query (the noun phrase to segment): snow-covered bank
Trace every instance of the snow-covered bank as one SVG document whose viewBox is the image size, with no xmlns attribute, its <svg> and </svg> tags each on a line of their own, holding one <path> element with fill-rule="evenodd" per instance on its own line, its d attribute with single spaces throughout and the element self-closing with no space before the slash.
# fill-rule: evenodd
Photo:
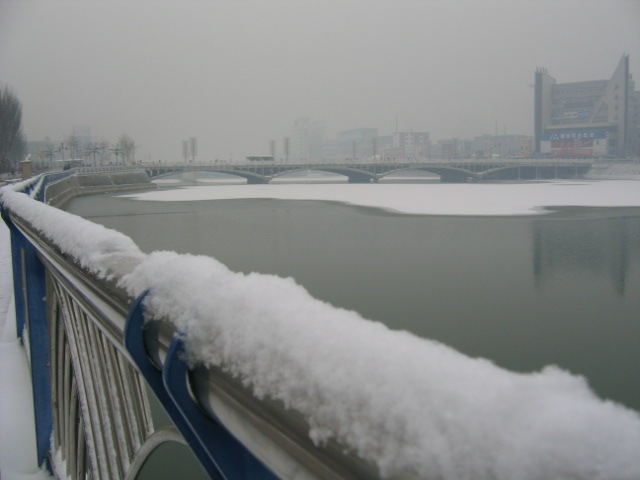
<svg viewBox="0 0 640 480">
<path fill-rule="evenodd" d="M 517 374 L 500 368 L 486 360 L 469 358 L 442 344 L 397 331 L 316 300 L 292 280 L 267 275 L 234 273 L 212 258 L 159 252 L 144 256 L 126 236 L 30 200 L 23 194 L 2 191 L 0 199 L 40 229 L 57 245 L 99 276 L 118 276 L 133 296 L 150 289 L 146 306 L 152 315 L 168 319 L 183 330 L 191 362 L 219 366 L 240 377 L 257 395 L 277 397 L 306 416 L 312 426 L 310 434 L 316 442 L 335 437 L 352 450 L 377 464 L 384 473 L 412 472 L 421 478 L 470 479 L 520 479 L 559 478 L 629 480 L 640 478 L 640 413 L 597 398 L 589 389 L 585 380 L 553 367 L 529 374 Z M 569 191 L 593 190 L 590 183 L 565 182 L 540 185 Z M 596 196 L 601 202 L 616 194 L 612 185 Z M 304 185 L 297 189 L 301 191 L 313 186 Z M 412 185 L 398 185 L 396 191 Z M 628 198 L 620 194 L 615 201 Z M 513 192 L 508 198 L 519 199 Z"/>
<path fill-rule="evenodd" d="M 154 191 L 124 195 L 123 197 L 149 201 L 192 201 L 255 198 L 269 198 L 276 199 L 334 201 L 410 214 L 461 215 L 527 215 L 544 213 L 545 206 L 593 206 L 597 207 L 640 206 L 640 181 L 572 181 L 533 182 L 510 184 L 332 184 L 318 185 L 314 184 L 296 185 L 289 184 L 196 186 L 172 190 Z"/>
</svg>

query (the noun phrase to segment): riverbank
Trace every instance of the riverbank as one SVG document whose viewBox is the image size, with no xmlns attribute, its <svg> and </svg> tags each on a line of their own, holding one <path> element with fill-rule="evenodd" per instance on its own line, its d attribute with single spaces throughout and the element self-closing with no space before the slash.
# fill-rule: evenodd
<svg viewBox="0 0 640 480">
<path fill-rule="evenodd" d="M 69 200 L 77 196 L 104 193 L 124 192 L 134 190 L 143 191 L 157 189 L 157 185 L 151 182 L 146 173 L 142 170 L 134 171 L 112 172 L 84 173 L 80 173 L 72 175 L 48 186 L 46 196 L 46 202 L 51 205 L 60 208 Z"/>
<path fill-rule="evenodd" d="M 620 180 L 640 180 L 640 163 L 595 163 L 583 178 L 588 179 L 597 179 Z"/>
</svg>

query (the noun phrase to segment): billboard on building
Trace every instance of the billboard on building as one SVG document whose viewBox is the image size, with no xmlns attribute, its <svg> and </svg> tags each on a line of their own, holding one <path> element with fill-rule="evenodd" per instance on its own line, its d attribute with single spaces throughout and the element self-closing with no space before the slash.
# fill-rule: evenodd
<svg viewBox="0 0 640 480">
<path fill-rule="evenodd" d="M 589 157 L 593 156 L 593 140 L 553 140 L 551 143 L 551 157 Z"/>
<path fill-rule="evenodd" d="M 556 132 L 548 132 L 542 135 L 541 140 L 546 141 L 569 140 L 581 140 L 585 139 L 590 140 L 607 138 L 608 134 L 607 130 L 601 129 L 586 129 L 584 130 L 576 130 Z"/>
<path fill-rule="evenodd" d="M 606 154 L 606 146 L 609 133 L 606 129 L 582 129 L 580 130 L 569 130 L 553 132 L 548 132 L 542 135 L 541 142 L 541 153 L 545 152 L 553 157 L 559 158 L 566 157 L 586 157 L 601 156 Z"/>
</svg>

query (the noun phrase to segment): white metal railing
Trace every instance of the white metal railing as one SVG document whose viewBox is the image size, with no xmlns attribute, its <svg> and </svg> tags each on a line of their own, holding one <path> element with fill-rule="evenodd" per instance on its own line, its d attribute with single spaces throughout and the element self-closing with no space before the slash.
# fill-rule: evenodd
<svg viewBox="0 0 640 480">
<path fill-rule="evenodd" d="M 3 217 L 11 230 L 18 328 L 29 351 L 33 376 L 39 463 L 45 464 L 60 478 L 118 479 L 135 478 L 156 448 L 167 443 L 188 444 L 211 478 L 378 478 L 377 469 L 330 442 L 323 449 L 316 446 L 308 435 L 309 426 L 301 417 L 289 414 L 282 403 L 258 400 L 241 382 L 219 369 L 204 368 L 188 371 L 177 354 L 168 362 L 172 343 L 179 344 L 175 326 L 169 322 L 145 320 L 141 298 L 137 301 L 117 285 L 121 271 L 93 272 L 39 230 L 37 216 L 20 215 L 38 203 L 21 193 L 17 206 L 3 197 Z M 155 396 L 171 419 L 170 424 L 160 428 L 155 424 L 150 406 Z M 131 270 L 139 259 L 135 251 L 121 253 L 128 263 L 126 270 Z M 180 370 L 186 368 L 165 386 L 166 369 Z M 38 205 L 45 213 L 74 217 L 45 205 Z M 35 182 L 29 186 L 37 197 L 42 186 Z M 84 240 L 75 238 L 80 250 Z"/>
</svg>

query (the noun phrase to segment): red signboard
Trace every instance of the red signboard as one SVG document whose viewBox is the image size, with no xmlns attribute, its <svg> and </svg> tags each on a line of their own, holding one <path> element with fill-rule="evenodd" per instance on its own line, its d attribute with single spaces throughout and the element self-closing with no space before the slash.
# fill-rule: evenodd
<svg viewBox="0 0 640 480">
<path fill-rule="evenodd" d="M 576 157 L 580 156 L 585 157 L 593 155 L 593 140 L 572 139 L 566 140 L 555 140 L 551 141 L 551 157 Z"/>
<path fill-rule="evenodd" d="M 593 148 L 593 140 L 555 140 L 551 142 L 551 149 L 565 149 L 588 148 Z"/>
<path fill-rule="evenodd" d="M 554 149 L 551 153 L 551 157 L 588 157 L 593 156 L 593 149 Z"/>
</svg>

